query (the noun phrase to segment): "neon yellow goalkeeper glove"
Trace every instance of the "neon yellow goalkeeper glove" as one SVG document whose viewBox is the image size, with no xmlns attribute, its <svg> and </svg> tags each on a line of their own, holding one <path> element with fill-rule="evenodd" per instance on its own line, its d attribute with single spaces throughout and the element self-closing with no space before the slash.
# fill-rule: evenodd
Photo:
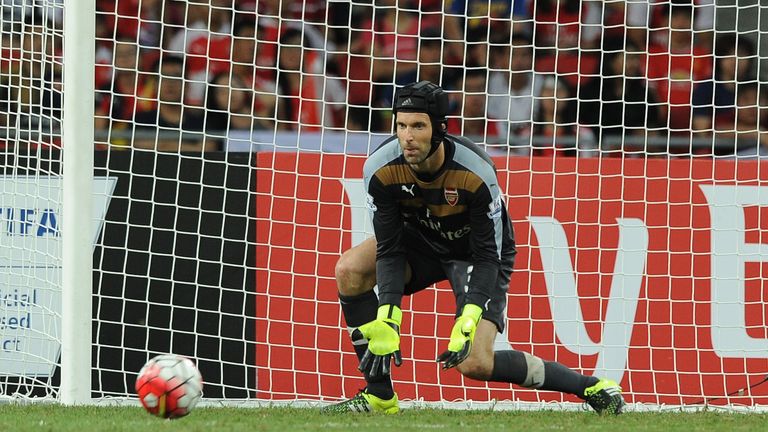
<svg viewBox="0 0 768 432">
<path fill-rule="evenodd" d="M 359 370 L 368 376 L 373 377 L 388 376 L 391 371 L 391 359 L 394 358 L 395 366 L 400 366 L 402 362 L 402 356 L 400 350 L 400 340 L 399 329 L 402 319 L 402 312 L 398 306 L 392 305 L 380 305 L 378 310 L 376 319 L 361 326 L 357 329 L 368 342 L 368 348 L 360 361 Z"/>
<path fill-rule="evenodd" d="M 457 366 L 469 356 L 477 327 L 482 314 L 482 308 L 473 304 L 467 304 L 462 308 L 462 313 L 456 320 L 452 330 L 448 346 L 448 350 L 442 353 L 436 360 L 443 363 L 443 369 L 448 369 Z"/>
</svg>

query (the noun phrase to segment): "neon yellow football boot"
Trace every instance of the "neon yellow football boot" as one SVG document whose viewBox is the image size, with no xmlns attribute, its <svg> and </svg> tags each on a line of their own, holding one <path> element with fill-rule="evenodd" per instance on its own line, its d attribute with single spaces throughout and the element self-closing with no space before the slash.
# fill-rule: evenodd
<svg viewBox="0 0 768 432">
<path fill-rule="evenodd" d="M 350 399 L 322 408 L 322 412 L 331 413 L 337 412 L 342 413 L 352 412 L 353 413 L 367 413 L 378 412 L 386 414 L 395 414 L 399 412 L 398 398 L 396 393 L 390 400 L 385 400 L 368 393 L 364 389 Z"/>
<path fill-rule="evenodd" d="M 610 414 L 617 415 L 621 413 L 624 406 L 625 402 L 621 393 L 622 389 L 615 381 L 607 379 L 601 379 L 598 383 L 585 389 L 584 393 L 586 402 L 599 414 Z"/>
</svg>

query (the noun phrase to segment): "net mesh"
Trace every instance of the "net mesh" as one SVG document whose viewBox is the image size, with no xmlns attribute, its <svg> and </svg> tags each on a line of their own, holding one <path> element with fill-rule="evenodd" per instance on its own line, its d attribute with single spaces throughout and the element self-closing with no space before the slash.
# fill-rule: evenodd
<svg viewBox="0 0 768 432">
<path fill-rule="evenodd" d="M 391 103 L 395 88 L 424 78 L 440 84 L 450 95 L 448 133 L 470 137 L 493 156 L 516 233 L 518 254 L 508 296 L 507 327 L 494 348 L 523 350 L 584 372 L 620 380 L 629 402 L 665 405 L 765 405 L 765 323 L 762 233 L 765 221 L 762 162 L 749 161 L 764 156 L 765 95 L 759 51 L 766 7 L 738 2 L 690 1 L 354 1 L 113 0 L 97 2 L 95 83 L 96 193 L 103 207 L 94 246 L 94 397 L 131 397 L 137 370 L 156 353 L 173 352 L 193 357 L 202 371 L 208 399 L 332 401 L 364 386 L 339 308 L 333 267 L 342 253 L 371 235 L 361 177 L 364 158 L 392 133 Z M 4 0 L 2 4 L 0 115 L 4 180 L 0 204 L 0 230 L 10 262 L 18 256 L 23 269 L 3 268 L 0 314 L 0 395 L 55 396 L 58 383 L 58 327 L 23 330 L 38 310 L 56 318 L 59 275 L 31 273 L 30 267 L 59 261 L 57 236 L 40 259 L 26 252 L 40 246 L 10 230 L 49 228 L 58 204 L 45 205 L 40 186 L 60 177 L 63 11 L 62 1 Z M 579 402 L 571 396 L 466 380 L 457 373 L 441 371 L 433 359 L 445 348 L 455 312 L 450 287 L 442 283 L 403 302 L 402 350 L 408 361 L 393 373 L 400 399 L 423 401 Z M 17 339 L 47 341 L 44 373 L 31 371 L 15 354 Z M 46 291 L 49 304 L 20 297 Z"/>
</svg>

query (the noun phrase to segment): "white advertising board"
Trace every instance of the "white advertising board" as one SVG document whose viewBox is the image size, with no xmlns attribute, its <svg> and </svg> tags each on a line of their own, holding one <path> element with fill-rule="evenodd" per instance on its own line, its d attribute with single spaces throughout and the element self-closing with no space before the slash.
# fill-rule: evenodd
<svg viewBox="0 0 768 432">
<path fill-rule="evenodd" d="M 62 178 L 37 176 L 0 176 L 0 375 L 48 376 L 53 375 L 60 351 L 61 329 L 61 253 L 62 199 Z M 100 232 L 118 178 L 108 177 L 95 177 L 93 192 L 94 203 L 92 214 L 81 216 L 89 218 L 94 246 Z"/>
</svg>

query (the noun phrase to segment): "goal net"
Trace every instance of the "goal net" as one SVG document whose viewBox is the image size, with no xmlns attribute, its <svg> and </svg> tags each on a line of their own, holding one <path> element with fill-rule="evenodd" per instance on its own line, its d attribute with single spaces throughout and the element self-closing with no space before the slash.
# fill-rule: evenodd
<svg viewBox="0 0 768 432">
<path fill-rule="evenodd" d="M 364 200 L 362 167 L 367 155 L 392 133 L 391 103 L 395 88 L 424 78 L 440 84 L 450 94 L 449 134 L 469 136 L 492 156 L 515 231 L 518 252 L 509 289 L 506 330 L 496 338 L 494 348 L 522 350 L 588 374 L 617 380 L 633 407 L 763 406 L 768 403 L 765 280 L 767 214 L 765 104 L 759 49 L 767 7 L 736 2 L 692 1 L 355 1 L 114 0 L 96 2 L 96 62 L 83 70 L 94 75 L 94 149 L 92 398 L 133 398 L 136 373 L 152 355 L 171 352 L 188 356 L 199 365 L 209 400 L 325 403 L 352 396 L 364 386 L 338 301 L 333 267 L 343 252 L 372 235 Z M 61 89 L 65 7 L 58 1 L 7 0 L 2 3 L 0 118 L 3 144 L 0 203 L 0 396 L 58 397 L 61 368 L 61 233 L 57 225 L 62 204 L 61 98 L 76 96 Z M 457 406 L 580 407 L 574 396 L 465 379 L 455 371 L 442 371 L 434 359 L 445 349 L 454 319 L 454 296 L 445 282 L 403 300 L 402 350 L 406 362 L 392 374 L 400 400 Z"/>
</svg>

